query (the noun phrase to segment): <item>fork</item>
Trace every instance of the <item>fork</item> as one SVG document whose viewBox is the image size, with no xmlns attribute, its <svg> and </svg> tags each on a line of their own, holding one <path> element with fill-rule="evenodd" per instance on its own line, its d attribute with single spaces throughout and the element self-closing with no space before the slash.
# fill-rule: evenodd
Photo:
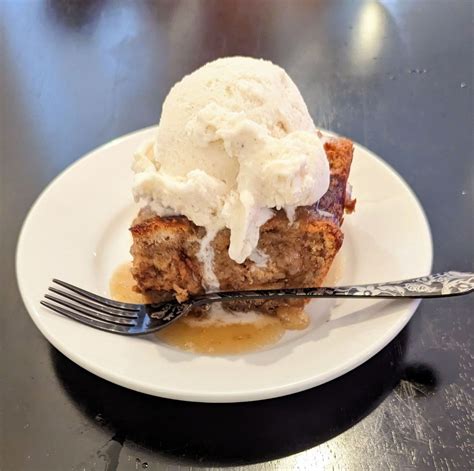
<svg viewBox="0 0 474 471">
<path fill-rule="evenodd" d="M 431 298 L 455 296 L 474 292 L 474 273 L 450 271 L 401 281 L 349 286 L 307 288 L 220 292 L 209 293 L 193 297 L 181 303 L 175 300 L 152 304 L 134 304 L 115 301 L 95 294 L 60 280 L 53 279 L 54 283 L 62 288 L 49 287 L 49 291 L 55 295 L 45 294 L 41 304 L 58 313 L 91 327 L 113 333 L 127 335 L 144 335 L 160 330 L 190 312 L 192 308 L 216 302 L 225 302 L 239 300 L 277 300 L 285 298 L 325 298 L 329 297 L 342 298 Z"/>
</svg>

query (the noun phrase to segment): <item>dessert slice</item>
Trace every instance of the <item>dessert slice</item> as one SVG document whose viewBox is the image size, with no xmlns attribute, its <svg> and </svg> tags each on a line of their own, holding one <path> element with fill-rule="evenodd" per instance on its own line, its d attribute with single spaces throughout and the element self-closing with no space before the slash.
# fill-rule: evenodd
<svg viewBox="0 0 474 471">
<path fill-rule="evenodd" d="M 330 166 L 330 183 L 328 191 L 315 205 L 298 207 L 295 212 L 294 221 L 290 223 L 284 210 L 274 211 L 274 216 L 261 226 L 256 254 L 240 264 L 229 257 L 230 231 L 226 229 L 219 231 L 211 244 L 211 269 L 219 284 L 221 290 L 235 290 L 298 287 L 312 287 L 321 285 L 343 241 L 342 225 L 344 212 L 352 212 L 356 201 L 351 199 L 348 182 L 353 150 L 352 141 L 341 138 L 326 140 L 324 147 Z M 184 216 L 161 217 L 153 214 L 149 209 L 145 208 L 140 211 L 131 228 L 133 243 L 131 250 L 133 258 L 132 271 L 137 290 L 154 298 L 176 298 L 181 301 L 193 295 L 205 292 L 205 267 L 198 255 L 206 230 L 197 226 Z M 301 300 L 233 302 L 230 309 L 241 311 L 256 309 L 269 313 L 277 311 L 283 307 L 293 306 L 300 307 L 304 305 Z"/>
</svg>

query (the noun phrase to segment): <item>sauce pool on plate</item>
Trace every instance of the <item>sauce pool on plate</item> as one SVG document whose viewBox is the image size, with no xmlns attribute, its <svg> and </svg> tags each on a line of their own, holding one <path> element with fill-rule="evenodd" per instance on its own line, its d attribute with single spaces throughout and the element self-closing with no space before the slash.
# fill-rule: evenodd
<svg viewBox="0 0 474 471">
<path fill-rule="evenodd" d="M 280 340 L 286 330 L 300 330 L 306 328 L 309 324 L 310 320 L 307 314 L 299 309 L 289 308 L 275 316 L 253 312 L 241 313 L 232 313 L 223 309 L 219 304 L 214 304 L 207 315 L 200 317 L 190 315 L 183 317 L 155 334 L 158 339 L 168 344 L 186 351 L 210 355 L 237 354 L 255 351 L 274 344 Z M 117 301 L 133 303 L 144 303 L 151 302 L 144 295 L 134 290 L 135 282 L 130 271 L 131 263 L 127 262 L 119 266 L 111 276 L 109 288 L 111 297 Z M 334 284 L 341 271 L 337 258 L 327 278 L 327 284 Z"/>
</svg>

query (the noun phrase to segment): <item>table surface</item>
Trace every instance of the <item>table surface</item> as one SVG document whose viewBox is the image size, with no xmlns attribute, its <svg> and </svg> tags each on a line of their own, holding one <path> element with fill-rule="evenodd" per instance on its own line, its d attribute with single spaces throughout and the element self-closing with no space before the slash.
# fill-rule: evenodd
<svg viewBox="0 0 474 471">
<path fill-rule="evenodd" d="M 1 334 L 0 469 L 27 471 L 173 469 L 245 466 L 257 470 L 296 469 L 388 470 L 409 469 L 473 469 L 472 432 L 473 296 L 423 302 L 411 322 L 391 344 L 361 367 L 323 386 L 284 398 L 245 404 L 194 404 L 150 397 L 115 386 L 81 369 L 49 345 L 29 319 L 17 289 L 14 270 L 14 253 L 19 230 L 30 205 L 49 181 L 86 152 L 118 136 L 157 123 L 163 99 L 174 82 L 206 61 L 222 56 L 240 54 L 268 58 L 286 68 L 299 87 L 317 124 L 356 140 L 382 156 L 407 180 L 419 197 L 430 221 L 434 242 L 434 271 L 453 269 L 473 271 L 474 218 L 473 77 L 473 1 L 432 0 L 366 1 L 167 1 L 157 2 L 98 0 L 4 1 L 0 1 L 1 190 Z"/>
</svg>

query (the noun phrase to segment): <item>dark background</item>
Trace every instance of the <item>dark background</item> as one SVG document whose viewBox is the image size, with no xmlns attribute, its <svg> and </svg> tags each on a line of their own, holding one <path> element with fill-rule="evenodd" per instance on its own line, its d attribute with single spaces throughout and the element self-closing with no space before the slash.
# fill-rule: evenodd
<svg viewBox="0 0 474 471">
<path fill-rule="evenodd" d="M 474 271 L 473 47 L 473 4 L 472 0 L 300 1 L 142 1 L 84 0 L 0 1 L 0 158 L 1 302 L 0 469 L 26 471 L 173 469 L 254 464 L 250 469 L 341 469 L 346 470 L 425 469 L 473 469 L 472 433 L 473 297 L 423 302 L 412 321 L 389 346 L 367 363 L 343 377 L 315 389 L 284 398 L 248 404 L 224 405 L 193 404 L 149 397 L 112 385 L 80 369 L 51 347 L 30 321 L 19 295 L 14 274 L 14 253 L 19 229 L 29 207 L 51 178 L 85 153 L 117 136 L 158 122 L 163 99 L 174 82 L 203 63 L 220 56 L 241 54 L 267 58 L 286 68 L 299 87 L 317 124 L 350 137 L 373 150 L 398 170 L 417 193 L 427 213 L 434 237 L 434 271 L 451 269 Z"/>
</svg>

